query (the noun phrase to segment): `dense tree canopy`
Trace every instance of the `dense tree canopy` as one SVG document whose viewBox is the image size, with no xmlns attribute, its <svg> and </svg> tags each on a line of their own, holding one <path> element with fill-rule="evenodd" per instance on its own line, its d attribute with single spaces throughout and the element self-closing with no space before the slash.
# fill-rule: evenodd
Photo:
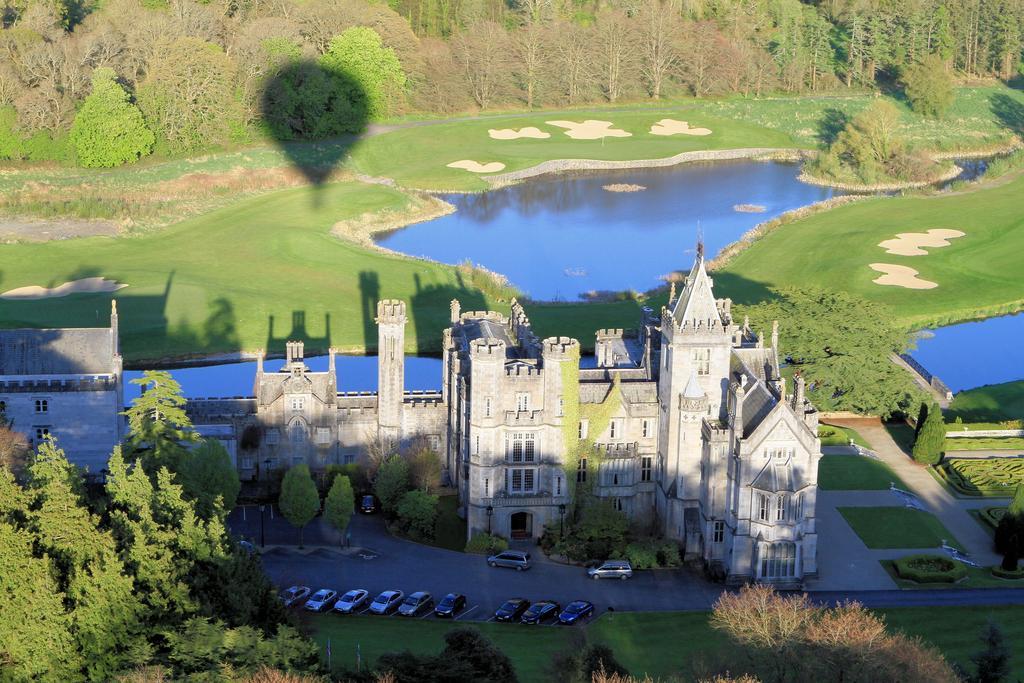
<svg viewBox="0 0 1024 683">
<path fill-rule="evenodd" d="M 303 463 L 292 466 L 286 473 L 282 482 L 278 504 L 281 512 L 290 524 L 300 529 L 300 548 L 302 544 L 302 534 L 305 525 L 312 521 L 320 509 L 320 498 L 315 484 L 312 479 L 308 465 Z"/>
<path fill-rule="evenodd" d="M 926 116 L 935 117 L 943 117 L 953 103 L 955 97 L 952 78 L 940 56 L 936 54 L 932 54 L 907 67 L 902 76 L 906 95 L 913 110 Z"/>
<path fill-rule="evenodd" d="M 1014 77 L 1020 64 L 1024 5 L 1020 0 L 980 0 L 970 3 L 930 0 L 915 3 L 803 2 L 799 0 L 687 2 L 660 0 L 545 2 L 538 0 L 395 0 L 386 4 L 355 0 L 293 0 L 222 2 L 199 0 L 18 0 L 6 3 L 0 27 L 0 158 L 68 159 L 68 130 L 89 92 L 92 72 L 110 68 L 138 100 L 159 152 L 183 153 L 285 130 L 293 137 L 322 137 L 354 130 L 353 122 L 414 109 L 441 112 L 522 104 L 531 107 L 671 96 L 820 91 L 843 87 L 887 87 L 903 76 L 911 102 L 935 102 L 935 80 L 946 75 Z M 279 108 L 289 114 L 263 120 L 260 112 Z M 929 65 L 920 79 L 914 79 L 916 64 Z M 926 99 L 919 97 L 917 80 L 925 84 Z"/>
<path fill-rule="evenodd" d="M 783 289 L 771 301 L 748 307 L 736 307 L 739 314 L 749 314 L 753 326 L 760 331 L 770 329 L 773 320 L 786 321 L 780 327 L 781 360 L 802 374 L 807 383 L 808 397 L 821 410 L 848 410 L 864 414 L 888 415 L 906 411 L 918 402 L 913 400 L 915 390 L 908 375 L 891 361 L 891 354 L 904 351 L 909 341 L 908 332 L 893 323 L 893 318 L 884 307 L 845 293 L 810 289 Z"/>
</svg>

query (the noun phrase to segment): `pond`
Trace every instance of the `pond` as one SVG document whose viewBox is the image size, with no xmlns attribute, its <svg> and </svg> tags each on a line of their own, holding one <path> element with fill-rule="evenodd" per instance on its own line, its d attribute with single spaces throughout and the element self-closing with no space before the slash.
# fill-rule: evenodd
<svg viewBox="0 0 1024 683">
<path fill-rule="evenodd" d="M 197 398 L 243 396 L 252 396 L 256 371 L 256 361 L 246 361 L 171 369 L 170 373 L 181 385 L 185 398 Z M 377 391 L 377 357 L 337 355 L 335 364 L 338 380 L 338 390 L 342 392 L 355 391 Z M 405 360 L 405 390 L 440 390 L 442 383 L 442 363 L 440 358 L 407 356 Z M 125 400 L 129 402 L 139 395 L 139 388 L 126 382 L 142 375 L 140 370 L 126 370 L 124 376 L 126 381 Z M 306 364 L 312 371 L 325 372 L 328 366 L 328 356 L 305 357 Z M 265 372 L 277 372 L 284 364 L 284 359 L 271 359 L 264 362 Z"/>
<path fill-rule="evenodd" d="M 1024 337 L 1024 313 L 987 319 L 983 321 L 958 324 L 920 332 L 916 348 L 910 354 L 930 372 L 940 378 L 955 392 L 980 386 L 1024 379 L 1024 346 L 1021 342 Z"/>
<path fill-rule="evenodd" d="M 661 284 L 660 276 L 691 266 L 699 229 L 703 234 L 707 254 L 712 255 L 754 226 L 783 212 L 832 197 L 834 190 L 798 182 L 800 164 L 743 160 L 684 164 L 667 168 L 591 172 L 551 175 L 481 194 L 443 195 L 457 210 L 453 214 L 378 236 L 377 243 L 390 249 L 451 264 L 469 260 L 508 277 L 513 284 L 535 300 L 575 300 L 589 291 L 648 290 Z M 641 185 L 642 191 L 614 192 L 604 189 L 605 185 Z M 736 210 L 742 204 L 750 212 Z"/>
</svg>

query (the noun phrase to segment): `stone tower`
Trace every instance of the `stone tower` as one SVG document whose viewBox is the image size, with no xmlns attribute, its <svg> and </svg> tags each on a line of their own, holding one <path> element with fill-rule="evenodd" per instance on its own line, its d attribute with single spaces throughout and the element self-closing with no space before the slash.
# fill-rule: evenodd
<svg viewBox="0 0 1024 683">
<path fill-rule="evenodd" d="M 405 326 L 407 322 L 406 303 L 399 300 L 381 300 L 377 306 L 377 316 L 375 321 L 378 326 L 378 435 L 381 440 L 394 444 L 398 442 L 401 429 L 402 404 L 404 391 L 404 354 Z"/>
</svg>

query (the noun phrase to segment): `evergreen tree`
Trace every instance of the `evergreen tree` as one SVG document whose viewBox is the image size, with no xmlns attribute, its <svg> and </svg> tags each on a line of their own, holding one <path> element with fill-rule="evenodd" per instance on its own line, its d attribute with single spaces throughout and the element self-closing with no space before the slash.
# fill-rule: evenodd
<svg viewBox="0 0 1024 683">
<path fill-rule="evenodd" d="M 78 163 L 86 167 L 111 167 L 135 161 L 151 152 L 154 144 L 154 135 L 146 125 L 141 112 L 130 100 L 129 95 L 117 81 L 115 73 L 110 68 L 98 68 L 92 74 L 92 93 L 86 98 L 71 127 L 70 140 L 75 149 Z"/>
<path fill-rule="evenodd" d="M 304 526 L 314 518 L 320 509 L 320 501 L 316 486 L 311 477 L 307 464 L 298 464 L 289 469 L 283 478 L 278 504 L 279 508 L 289 523 L 300 529 L 300 537 L 299 548 L 303 545 L 303 535 Z"/>
<path fill-rule="evenodd" d="M 924 424 L 920 426 L 912 451 L 912 455 L 915 461 L 928 465 L 935 465 L 939 463 L 944 451 L 946 435 L 945 425 L 940 408 L 935 404 L 931 404 L 928 409 Z"/>
<path fill-rule="evenodd" d="M 374 492 L 381 503 L 382 510 L 389 515 L 393 515 L 401 498 L 411 487 L 411 476 L 408 462 L 399 455 L 391 455 L 379 468 L 374 481 Z"/>
<path fill-rule="evenodd" d="M 404 493 L 397 506 L 396 512 L 399 522 L 406 533 L 416 539 L 428 540 L 434 538 L 437 515 L 438 496 L 417 489 Z"/>
<path fill-rule="evenodd" d="M 997 526 L 995 537 L 996 550 L 1004 555 L 1002 565 L 1003 569 L 1010 571 L 1017 571 L 1020 558 L 1024 555 L 1024 482 L 1017 487 L 1015 494 L 1002 518 Z"/>
<path fill-rule="evenodd" d="M 334 478 L 325 501 L 324 510 L 324 515 L 328 522 L 340 532 L 345 532 L 354 513 L 355 497 L 353 489 L 348 476 L 339 475 Z"/>
<path fill-rule="evenodd" d="M 140 458 L 146 470 L 152 474 L 161 466 L 169 466 L 177 470 L 185 453 L 185 444 L 197 440 L 185 410 L 186 400 L 182 395 L 180 384 L 166 371 L 145 371 L 142 377 L 130 381 L 142 387 L 142 393 L 125 412 L 129 425 L 128 443 L 133 457 Z"/>
<path fill-rule="evenodd" d="M 967 679 L 972 683 L 1001 683 L 1007 679 L 1010 673 L 1010 653 L 1006 645 L 1002 629 L 994 622 L 989 619 L 982 633 L 980 639 L 984 645 L 983 649 L 971 658 L 976 667 L 976 673 Z"/>
<path fill-rule="evenodd" d="M 327 70 L 346 75 L 360 90 L 366 101 L 366 112 L 370 119 L 378 119 L 386 116 L 393 111 L 403 96 L 406 85 L 406 76 L 393 49 L 383 45 L 380 35 L 371 28 L 356 26 L 348 29 L 332 40 L 320 63 Z"/>
<path fill-rule="evenodd" d="M 226 449 L 216 439 L 205 439 L 196 447 L 187 452 L 182 460 L 178 477 L 188 497 L 196 501 L 196 511 L 202 518 L 209 518 L 220 511 L 227 513 L 234 509 L 241 486 L 238 473 Z"/>
<path fill-rule="evenodd" d="M 929 55 L 920 61 L 906 68 L 903 75 L 904 91 L 914 111 L 927 117 L 940 118 L 945 115 L 955 98 L 952 79 L 939 55 Z"/>
</svg>

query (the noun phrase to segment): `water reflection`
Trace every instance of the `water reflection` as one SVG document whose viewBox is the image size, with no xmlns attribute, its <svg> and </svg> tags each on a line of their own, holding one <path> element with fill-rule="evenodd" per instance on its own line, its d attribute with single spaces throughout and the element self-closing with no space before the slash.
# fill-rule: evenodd
<svg viewBox="0 0 1024 683">
<path fill-rule="evenodd" d="M 444 196 L 458 208 L 453 214 L 380 236 L 378 242 L 391 249 L 452 264 L 468 259 L 504 275 L 533 298 L 541 300 L 573 300 L 591 290 L 649 289 L 660 284 L 659 276 L 690 267 L 699 225 L 709 254 L 713 254 L 757 224 L 783 212 L 831 197 L 834 190 L 798 182 L 799 164 L 773 162 L 725 161 L 687 164 L 668 168 L 573 173 L 549 176 L 481 194 Z M 612 183 L 642 185 L 645 191 L 618 193 L 602 189 Z M 763 213 L 741 213 L 733 208 L 741 203 L 764 207 Z"/>
</svg>

